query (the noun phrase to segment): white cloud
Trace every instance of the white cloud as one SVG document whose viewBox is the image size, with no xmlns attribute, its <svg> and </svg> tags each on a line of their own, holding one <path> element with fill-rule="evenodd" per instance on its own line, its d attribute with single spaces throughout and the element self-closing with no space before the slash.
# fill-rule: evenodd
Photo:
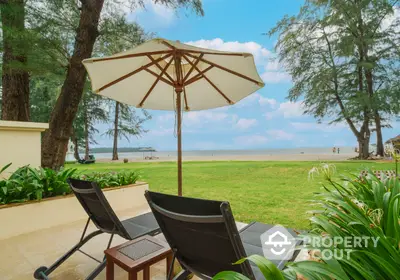
<svg viewBox="0 0 400 280">
<path fill-rule="evenodd" d="M 264 115 L 267 120 L 270 120 L 274 118 L 275 116 L 274 112 L 268 112 L 264 114 Z"/>
<path fill-rule="evenodd" d="M 286 72 L 284 70 L 277 57 L 272 57 L 274 58 L 270 58 L 266 65 L 264 67 L 265 72 L 261 74 L 261 77 L 265 83 L 282 83 L 291 82 L 291 76 Z"/>
<path fill-rule="evenodd" d="M 273 60 L 268 62 L 265 68 L 265 70 L 270 71 L 276 71 L 281 69 L 281 67 L 278 60 L 276 59 Z"/>
<path fill-rule="evenodd" d="M 267 143 L 268 142 L 268 138 L 265 136 L 258 134 L 252 134 L 254 135 L 240 136 L 236 137 L 234 140 L 235 143 L 239 146 L 246 146 L 248 147 L 255 146 Z"/>
<path fill-rule="evenodd" d="M 261 106 L 268 106 L 272 108 L 275 108 L 278 103 L 276 99 L 265 97 L 258 93 L 253 93 L 236 104 L 234 106 L 237 108 L 247 107 L 254 106 L 258 103 Z"/>
<path fill-rule="evenodd" d="M 193 128 L 200 128 L 206 126 L 211 123 L 214 124 L 224 123 L 228 123 L 233 124 L 239 117 L 235 114 L 230 114 L 218 108 L 218 109 L 207 110 L 201 111 L 195 111 L 184 113 L 182 118 L 184 127 Z M 157 117 L 157 122 L 162 126 L 173 126 L 175 122 L 175 113 L 167 113 Z"/>
<path fill-rule="evenodd" d="M 394 9 L 394 13 L 388 16 L 382 21 L 381 25 L 381 29 L 384 30 L 391 26 L 394 26 L 396 31 L 400 31 L 400 27 L 399 23 L 400 17 L 400 7 L 395 7 Z"/>
<path fill-rule="evenodd" d="M 240 118 L 235 125 L 236 128 L 242 130 L 246 130 L 257 125 L 257 121 L 256 119 L 252 119 Z"/>
<path fill-rule="evenodd" d="M 157 117 L 157 121 L 162 123 L 172 121 L 170 120 L 174 120 L 175 117 L 173 113 L 169 113 L 161 115 L 160 115 Z"/>
<path fill-rule="evenodd" d="M 250 106 L 254 106 L 258 101 L 261 96 L 259 93 L 254 93 L 246 97 L 234 105 L 233 106 L 233 107 L 240 108 Z"/>
<path fill-rule="evenodd" d="M 160 127 L 156 129 L 153 129 L 146 134 L 146 135 L 155 136 L 162 136 L 173 135 L 174 131 L 174 128 L 166 128 Z"/>
<path fill-rule="evenodd" d="M 268 129 L 267 134 L 270 138 L 272 138 L 276 140 L 282 140 L 286 141 L 294 139 L 295 135 L 287 132 L 283 130 L 269 130 Z"/>
<path fill-rule="evenodd" d="M 216 39 L 206 40 L 203 39 L 196 41 L 185 42 L 191 45 L 200 47 L 224 51 L 241 52 L 245 52 L 253 54 L 255 61 L 256 65 L 262 68 L 265 72 L 261 74 L 261 77 L 265 83 L 285 83 L 291 81 L 291 76 L 283 70 L 283 69 L 276 58 L 273 58 L 273 53 L 269 50 L 265 48 L 261 45 L 257 43 L 252 41 L 246 42 L 230 41 L 226 42 L 219 38 L 214 38 Z"/>
<path fill-rule="evenodd" d="M 274 111 L 265 113 L 264 115 L 268 121 L 269 120 L 270 120 L 277 117 L 282 117 L 286 119 L 302 117 L 303 115 L 304 110 L 303 103 L 302 101 L 292 102 L 288 101 L 286 102 L 280 103 L 278 108 Z"/>
<path fill-rule="evenodd" d="M 125 0 L 120 3 L 119 7 L 123 9 L 129 16 L 134 18 L 134 21 L 138 21 L 136 18 L 142 14 L 148 18 L 154 24 L 162 26 L 167 26 L 174 22 L 177 17 L 175 10 L 173 8 L 156 1 L 148 0 L 144 0 L 144 7 L 137 5 L 132 7 L 132 1 Z"/>
<path fill-rule="evenodd" d="M 332 132 L 336 132 L 349 127 L 344 123 L 340 123 L 330 124 L 327 122 L 320 123 L 308 122 L 290 122 L 291 126 L 297 131 L 315 131 Z"/>
<path fill-rule="evenodd" d="M 262 106 L 266 106 L 267 105 L 271 107 L 271 108 L 275 108 L 278 103 L 276 99 L 263 97 L 264 96 L 260 96 L 259 100 L 259 104 Z"/>
<path fill-rule="evenodd" d="M 291 81 L 291 77 L 288 73 L 284 72 L 268 71 L 261 74 L 261 76 L 262 80 L 266 83 L 280 83 L 289 82 Z"/>
<path fill-rule="evenodd" d="M 289 102 L 284 102 L 279 105 L 278 111 L 282 113 L 284 117 L 284 118 L 288 118 L 299 117 L 303 115 L 304 109 L 303 102 L 301 101 L 293 102 L 287 101 Z"/>
<path fill-rule="evenodd" d="M 271 51 L 263 47 L 259 44 L 255 42 L 251 41 L 247 42 L 241 42 L 235 41 L 225 42 L 220 38 L 214 38 L 216 39 L 206 40 L 203 39 L 196 41 L 185 42 L 187 44 L 199 47 L 213 49 L 222 51 L 241 52 L 245 52 L 253 54 L 256 64 L 262 65 L 266 64 L 268 60 L 267 58 L 271 55 Z"/>
<path fill-rule="evenodd" d="M 238 118 L 236 114 L 231 114 L 221 111 L 211 110 L 207 110 L 205 111 L 197 111 L 189 112 L 183 115 L 183 122 L 184 126 L 189 127 L 202 127 L 207 125 L 211 123 L 212 124 L 214 125 L 218 123 L 233 123 Z"/>
</svg>

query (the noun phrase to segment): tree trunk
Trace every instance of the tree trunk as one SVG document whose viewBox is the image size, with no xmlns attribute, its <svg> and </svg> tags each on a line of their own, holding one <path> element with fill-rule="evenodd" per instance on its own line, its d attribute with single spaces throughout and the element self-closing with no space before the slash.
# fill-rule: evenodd
<svg viewBox="0 0 400 280">
<path fill-rule="evenodd" d="M 82 5 L 79 24 L 75 40 L 74 51 L 69 63 L 65 81 L 62 87 L 60 95 L 52 112 L 49 125 L 49 130 L 46 131 L 42 141 L 42 166 L 54 169 L 58 169 L 64 165 L 66 149 L 71 132 L 73 121 L 76 115 L 86 79 L 86 72 L 81 60 L 91 57 L 94 44 L 98 34 L 98 27 L 100 15 L 103 6 L 104 0 L 81 0 Z"/>
<path fill-rule="evenodd" d="M 114 128 L 114 136 L 113 149 L 113 153 L 112 160 L 118 160 L 118 133 L 119 115 L 119 102 L 116 102 L 115 111 Z"/>
<path fill-rule="evenodd" d="M 382 156 L 383 158 L 384 154 L 384 148 L 382 136 L 382 128 L 380 115 L 378 109 L 374 108 L 373 111 L 373 117 L 375 122 L 376 128 L 376 138 L 377 144 L 376 142 L 377 147 L 376 154 Z M 371 101 L 374 93 L 373 86 L 373 77 L 372 70 L 370 69 L 366 69 L 365 71 L 365 75 L 367 84 L 367 88 L 370 99 Z M 374 107 L 377 104 L 373 104 Z M 368 55 L 367 58 L 368 60 Z"/>
<path fill-rule="evenodd" d="M 382 128 L 380 115 L 378 111 L 376 111 L 374 112 L 374 116 L 376 127 L 376 137 L 377 141 L 376 146 L 377 147 L 376 154 L 383 157 L 384 155 L 384 147 L 382 135 Z"/>
<path fill-rule="evenodd" d="M 87 113 L 87 111 L 85 107 L 84 118 L 84 125 L 85 143 L 85 160 L 89 160 L 89 144 L 90 146 L 89 139 L 89 123 Z"/>
<path fill-rule="evenodd" d="M 369 138 L 360 138 L 359 140 L 358 138 L 359 150 L 359 158 L 362 159 L 367 159 L 369 155 Z"/>
<path fill-rule="evenodd" d="M 2 55 L 3 59 L 2 72 L 2 114 L 1 118 L 4 120 L 19 121 L 29 121 L 30 117 L 29 106 L 29 74 L 26 69 L 27 58 L 25 49 L 28 44 L 23 44 L 21 36 L 23 39 L 25 30 L 24 24 L 25 14 L 24 0 L 11 0 L 9 1 L 0 1 L 1 16 L 3 40 L 3 51 Z"/>
<path fill-rule="evenodd" d="M 74 147 L 74 158 L 78 161 L 80 160 L 79 149 L 78 140 L 73 130 L 72 134 L 71 139 L 73 143 Z"/>
<path fill-rule="evenodd" d="M 364 110 L 364 121 L 362 127 L 361 126 L 359 137 L 357 137 L 357 138 L 359 145 L 359 159 L 367 159 L 369 156 L 369 150 L 370 136 L 369 121 L 368 110 L 366 107 Z"/>
</svg>

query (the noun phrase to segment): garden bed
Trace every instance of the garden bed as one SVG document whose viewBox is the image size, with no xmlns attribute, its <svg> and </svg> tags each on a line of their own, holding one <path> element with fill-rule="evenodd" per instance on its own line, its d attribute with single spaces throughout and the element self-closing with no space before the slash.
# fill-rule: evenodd
<svg viewBox="0 0 400 280">
<path fill-rule="evenodd" d="M 87 215 L 73 194 L 69 195 L 46 198 L 39 201 L 29 201 L 21 203 L 8 204 L 0 206 L 0 224 L 3 225 L 0 234 L 0 240 L 42 229 L 48 228 L 81 220 L 87 219 Z M 115 212 L 127 212 L 131 210 L 136 213 L 139 209 L 147 209 L 147 203 L 144 196 L 144 192 L 148 189 L 148 184 L 144 182 L 137 182 L 134 184 L 120 187 L 104 188 L 103 190 L 106 197 Z"/>
<path fill-rule="evenodd" d="M 77 172 L 77 169 L 72 168 L 56 171 L 46 168 L 41 168 L 35 169 L 28 166 L 25 166 L 18 169 L 7 179 L 0 179 L 0 205 L 17 204 L 32 201 L 39 201 L 46 198 L 57 197 L 63 197 L 72 193 L 72 191 L 67 182 L 68 178 L 80 179 L 95 182 L 102 189 L 106 188 L 117 187 L 135 184 L 139 177 L 137 172 L 130 170 L 122 170 L 118 172 L 94 172 L 88 173 L 84 171 Z M 6 170 L 11 164 L 0 169 L 0 174 Z"/>
</svg>

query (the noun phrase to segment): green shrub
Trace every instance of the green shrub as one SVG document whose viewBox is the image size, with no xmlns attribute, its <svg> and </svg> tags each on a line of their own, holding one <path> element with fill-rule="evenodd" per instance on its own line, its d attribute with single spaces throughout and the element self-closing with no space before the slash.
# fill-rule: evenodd
<svg viewBox="0 0 400 280">
<path fill-rule="evenodd" d="M 43 168 L 35 169 L 28 166 L 25 166 L 18 169 L 7 179 L 0 180 L 0 204 L 5 204 L 17 202 L 21 202 L 31 200 L 40 200 L 43 198 L 66 194 L 71 192 L 66 180 L 68 178 L 73 176 L 77 169 L 67 169 L 59 171 L 55 171 L 47 168 Z M 1 169 L 3 171 L 10 166 L 10 164 Z"/>
<path fill-rule="evenodd" d="M 268 267 L 269 274 L 263 272 L 266 279 L 281 279 L 282 275 L 286 279 L 296 279 L 296 275 L 301 275 L 310 280 L 325 279 L 366 279 L 370 280 L 397 279 L 400 274 L 400 226 L 399 222 L 400 214 L 400 180 L 396 178 L 379 180 L 372 172 L 362 180 L 355 178 L 344 178 L 341 183 L 334 182 L 331 176 L 323 175 L 330 184 L 323 186 L 324 191 L 318 194 L 315 202 L 318 206 L 311 219 L 313 230 L 306 235 L 307 239 L 332 240 L 324 244 L 332 243 L 331 247 L 324 247 L 318 243 L 308 244 L 306 248 L 315 252 L 323 250 L 330 254 L 314 254 L 314 260 L 309 260 L 288 264 L 287 268 L 280 275 L 273 267 L 272 263 L 266 261 L 255 263 L 261 268 Z M 348 249 L 344 244 L 332 242 L 346 237 L 361 237 L 371 240 L 376 240 L 376 245 L 372 242 Z M 225 272 L 216 275 L 213 279 L 245 279 L 243 275 L 239 275 L 234 272 Z M 272 272 L 278 274 L 272 276 Z M 342 255 L 337 253 L 342 251 Z"/>
<path fill-rule="evenodd" d="M 84 175 L 82 174 L 77 174 L 77 169 L 63 169 L 59 171 L 55 171 L 47 168 L 41 168 L 35 169 L 28 166 L 25 166 L 18 169 L 7 179 L 0 180 L 0 204 L 5 204 L 21 202 L 32 200 L 40 200 L 43 198 L 65 195 L 71 193 L 71 190 L 67 182 L 67 178 L 79 178 L 85 180 L 97 182 L 101 188 L 108 187 L 122 186 L 136 183 L 136 182 L 139 177 L 139 173 L 133 171 L 111 172 L 93 173 Z M 6 170 L 11 164 L 9 164 L 0 169 L 0 174 Z"/>
<path fill-rule="evenodd" d="M 325 192 L 318 195 L 318 202 L 324 211 L 317 211 L 311 219 L 314 229 L 311 235 L 332 239 L 339 237 L 361 237 L 377 241 L 376 247 L 370 242 L 359 247 L 347 249 L 342 245 L 322 249 L 332 251 L 331 253 L 348 250 L 350 257 L 328 259 L 321 256 L 316 257 L 319 262 L 301 262 L 290 265 L 290 269 L 303 275 L 308 279 L 320 279 L 321 275 L 328 277 L 332 269 L 341 275 L 334 279 L 396 279 L 400 273 L 400 253 L 399 249 L 400 235 L 400 227 L 399 223 L 400 207 L 399 201 L 400 195 L 400 180 L 395 178 L 380 180 L 372 172 L 361 181 L 357 179 L 347 178 L 341 183 L 331 182 L 330 187 L 324 186 Z M 310 249 L 321 249 L 310 246 Z"/>
<path fill-rule="evenodd" d="M 126 185 L 135 184 L 139 177 L 139 174 L 135 171 L 121 171 L 119 172 L 98 172 L 81 175 L 80 178 L 83 180 L 91 181 L 96 182 L 101 188 L 108 187 L 122 186 Z"/>
</svg>

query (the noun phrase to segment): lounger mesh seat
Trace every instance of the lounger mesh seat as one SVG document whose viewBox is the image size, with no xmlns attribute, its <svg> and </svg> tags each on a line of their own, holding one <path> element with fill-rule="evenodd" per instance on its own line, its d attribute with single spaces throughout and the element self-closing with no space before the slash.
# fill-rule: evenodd
<svg viewBox="0 0 400 280">
<path fill-rule="evenodd" d="M 158 234 L 160 230 L 156 220 L 151 212 L 134 217 L 126 220 L 120 221 L 111 207 L 100 188 L 96 183 L 92 182 L 74 179 L 68 179 L 68 182 L 74 194 L 79 201 L 89 217 L 83 231 L 80 241 L 50 267 L 41 267 L 36 270 L 34 274 L 34 279 L 50 279 L 46 277 L 71 256 L 74 252 L 79 251 L 100 263 L 86 279 L 94 279 L 104 268 L 106 263 L 105 258 L 98 260 L 79 249 L 88 241 L 99 234 L 106 233 L 110 234 L 110 237 L 107 248 L 110 247 L 114 233 L 126 239 L 131 240 L 147 234 L 152 235 Z M 90 220 L 94 223 L 98 230 L 95 231 L 85 236 Z"/>
<path fill-rule="evenodd" d="M 147 191 L 145 195 L 164 236 L 174 252 L 174 256 L 185 269 L 175 279 L 183 280 L 190 272 L 203 279 L 210 279 L 218 272 L 229 270 L 239 272 L 252 279 L 264 279 L 258 268 L 247 261 L 239 265 L 232 265 L 238 260 L 252 254 L 258 254 L 263 255 L 262 251 L 260 235 L 273 226 L 259 223 L 252 223 L 239 232 L 237 228 L 228 202 L 206 200 L 175 196 Z M 285 262 L 275 262 L 282 269 Z"/>
</svg>

